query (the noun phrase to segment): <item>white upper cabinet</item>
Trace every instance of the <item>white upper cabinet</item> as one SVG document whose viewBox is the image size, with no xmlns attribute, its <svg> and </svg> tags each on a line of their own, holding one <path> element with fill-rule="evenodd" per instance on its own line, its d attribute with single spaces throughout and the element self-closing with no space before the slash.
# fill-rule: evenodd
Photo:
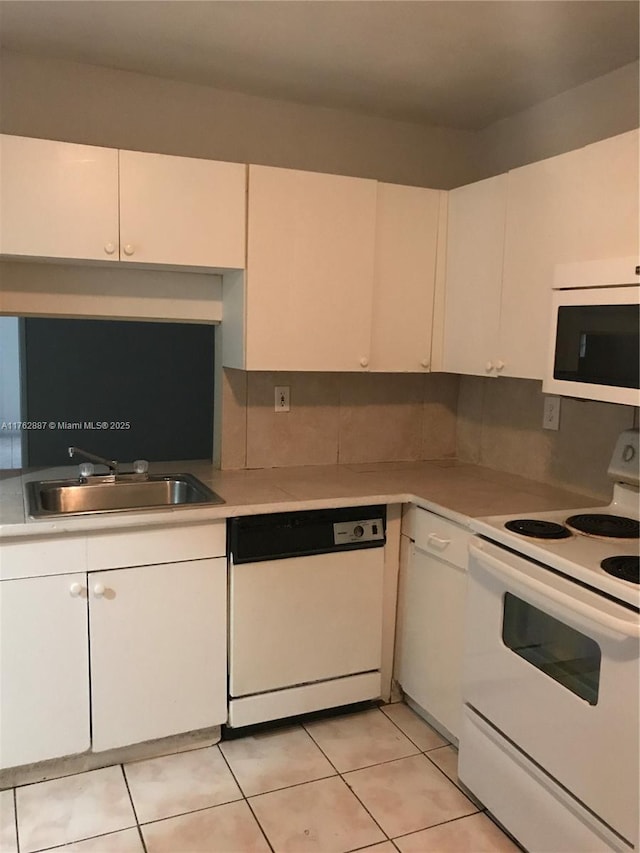
<svg viewBox="0 0 640 853">
<path fill-rule="evenodd" d="M 638 131 L 632 131 L 573 151 L 515 169 L 507 173 L 450 192 L 446 286 L 446 309 L 443 369 L 451 372 L 543 379 L 546 363 L 551 297 L 556 272 L 562 265 L 638 256 Z"/>
<path fill-rule="evenodd" d="M 442 198 L 445 194 L 440 191 L 416 187 L 377 183 L 377 198 L 370 370 L 376 371 L 401 372 L 427 372 L 430 368 L 430 360 L 439 222 Z"/>
<path fill-rule="evenodd" d="M 207 268 L 243 268 L 245 260 L 246 166 L 238 164 L 111 149 L 3 135 L 0 164 L 0 252 L 4 255 L 109 261 Z"/>
<path fill-rule="evenodd" d="M 118 151 L 113 149 L 4 135 L 0 139 L 0 253 L 8 255 L 97 260 L 118 260 Z"/>
<path fill-rule="evenodd" d="M 571 244 L 579 211 L 581 190 L 578 166 L 579 152 L 570 152 L 513 170 L 509 174 L 509 192 L 503 275 L 502 311 L 499 356 L 505 362 L 504 375 L 542 380 L 545 371 L 554 265 L 574 254 Z"/>
<path fill-rule="evenodd" d="M 561 155 L 516 169 L 509 173 L 509 193 L 504 264 L 500 343 L 505 375 L 542 379 L 546 366 L 551 297 L 556 268 L 562 265 L 624 257 L 638 257 L 638 131 L 632 131 Z"/>
<path fill-rule="evenodd" d="M 121 260 L 130 262 L 202 267 L 245 268 L 245 232 L 246 166 L 240 164 L 122 150 L 120 154 L 120 210 Z"/>
<path fill-rule="evenodd" d="M 452 190 L 449 194 L 448 207 L 445 319 L 442 369 L 448 372 L 479 375 L 495 375 L 499 358 L 498 346 L 508 176 L 504 174 Z"/>
<path fill-rule="evenodd" d="M 635 258 L 638 264 L 640 228 L 639 206 L 640 202 L 639 182 L 640 130 L 635 130 L 591 144 L 573 153 L 575 157 L 571 185 L 578 194 L 579 202 L 574 204 L 575 221 L 564 254 L 570 263 L 578 261 L 608 260 L 618 258 Z"/>
<path fill-rule="evenodd" d="M 227 366 L 256 370 L 353 371 L 368 369 L 370 358 L 371 313 L 376 219 L 376 182 L 372 180 L 260 166 L 249 166 L 247 273 L 244 310 L 228 311 L 225 301 L 225 318 L 232 324 L 232 313 L 237 317 L 238 327 L 225 329 L 224 335 L 244 335 L 244 350 L 237 348 L 239 356 L 235 361 L 225 356 Z"/>
</svg>

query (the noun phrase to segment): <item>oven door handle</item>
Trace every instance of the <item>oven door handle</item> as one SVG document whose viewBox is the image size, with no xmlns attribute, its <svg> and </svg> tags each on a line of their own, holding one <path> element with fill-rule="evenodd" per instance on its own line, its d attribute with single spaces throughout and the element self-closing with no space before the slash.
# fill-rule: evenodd
<svg viewBox="0 0 640 853">
<path fill-rule="evenodd" d="M 570 614 L 588 630 L 590 626 L 598 626 L 600 632 L 615 640 L 640 638 L 640 622 L 630 610 L 628 619 L 620 618 L 604 612 L 573 598 L 555 587 L 551 583 L 547 584 L 526 575 L 517 569 L 485 552 L 479 544 L 471 543 L 470 553 L 480 565 L 482 569 L 511 588 L 519 589 L 526 593 L 530 599 L 543 609 L 552 610 L 560 617 Z"/>
</svg>

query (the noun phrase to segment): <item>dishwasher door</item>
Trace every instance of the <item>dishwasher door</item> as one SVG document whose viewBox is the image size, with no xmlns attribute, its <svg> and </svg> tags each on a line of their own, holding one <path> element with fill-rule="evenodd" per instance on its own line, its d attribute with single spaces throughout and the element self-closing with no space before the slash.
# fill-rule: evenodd
<svg viewBox="0 0 640 853">
<path fill-rule="evenodd" d="M 379 670 L 381 661 L 384 548 L 379 547 L 230 565 L 230 697 L 235 698 Z"/>
</svg>

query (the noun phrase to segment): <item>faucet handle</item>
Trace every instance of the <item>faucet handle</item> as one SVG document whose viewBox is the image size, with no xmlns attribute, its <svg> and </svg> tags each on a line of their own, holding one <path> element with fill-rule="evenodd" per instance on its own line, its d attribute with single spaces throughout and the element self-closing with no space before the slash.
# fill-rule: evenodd
<svg viewBox="0 0 640 853">
<path fill-rule="evenodd" d="M 133 469 L 136 474 L 143 474 L 148 472 L 149 466 L 149 462 L 146 460 L 140 460 L 142 459 L 133 461 Z"/>
<path fill-rule="evenodd" d="M 80 464 L 79 468 L 80 476 L 83 478 L 87 478 L 94 474 L 95 468 L 93 464 L 89 462 L 85 462 Z"/>
</svg>

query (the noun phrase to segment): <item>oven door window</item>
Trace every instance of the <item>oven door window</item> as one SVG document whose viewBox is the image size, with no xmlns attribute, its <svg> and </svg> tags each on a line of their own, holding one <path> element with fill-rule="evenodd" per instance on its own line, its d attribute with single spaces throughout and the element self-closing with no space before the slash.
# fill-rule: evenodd
<svg viewBox="0 0 640 853">
<path fill-rule="evenodd" d="M 554 379 L 628 388 L 639 388 L 639 348 L 640 310 L 637 304 L 616 305 L 567 305 L 559 307 L 554 366 Z"/>
<path fill-rule="evenodd" d="M 595 641 L 510 593 L 505 593 L 504 602 L 502 639 L 506 646 L 536 668 L 591 705 L 597 705 L 601 663 L 601 650 Z"/>
</svg>

